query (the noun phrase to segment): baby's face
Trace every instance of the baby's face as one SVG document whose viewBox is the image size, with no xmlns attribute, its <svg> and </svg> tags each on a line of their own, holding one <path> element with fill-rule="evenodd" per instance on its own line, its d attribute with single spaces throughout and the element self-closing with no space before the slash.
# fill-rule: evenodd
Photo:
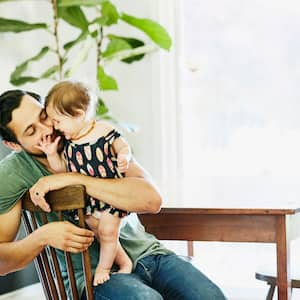
<svg viewBox="0 0 300 300">
<path fill-rule="evenodd" d="M 66 138 L 67 139 L 71 139 L 76 136 L 81 129 L 81 119 L 78 117 L 74 116 L 70 116 L 66 114 L 61 113 L 54 109 L 52 105 L 48 105 L 46 108 L 46 112 L 53 125 L 55 129 L 60 131 Z"/>
</svg>

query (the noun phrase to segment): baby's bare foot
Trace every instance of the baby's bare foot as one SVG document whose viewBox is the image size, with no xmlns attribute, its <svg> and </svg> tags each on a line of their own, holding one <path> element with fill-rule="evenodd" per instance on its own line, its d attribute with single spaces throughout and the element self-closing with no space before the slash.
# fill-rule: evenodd
<svg viewBox="0 0 300 300">
<path fill-rule="evenodd" d="M 99 266 L 97 266 L 94 277 L 93 285 L 96 286 L 100 284 L 102 284 L 110 279 L 109 272 L 110 274 L 110 270 L 108 269 L 104 269 Z"/>
</svg>

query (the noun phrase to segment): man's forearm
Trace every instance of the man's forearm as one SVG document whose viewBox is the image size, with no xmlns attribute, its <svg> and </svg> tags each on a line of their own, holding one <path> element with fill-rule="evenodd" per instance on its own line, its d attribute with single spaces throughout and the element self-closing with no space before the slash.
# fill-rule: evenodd
<svg viewBox="0 0 300 300">
<path fill-rule="evenodd" d="M 8 273 L 16 271 L 23 268 L 31 262 L 44 248 L 44 246 L 40 238 L 40 234 L 39 229 L 25 238 L 21 240 L 10 242 L 6 242 L 0 243 L 0 275 L 4 275 Z"/>
<path fill-rule="evenodd" d="M 64 173 L 56 174 L 41 178 L 48 183 L 42 183 L 49 186 L 46 191 L 46 192 L 63 188 L 67 186 L 80 184 L 85 186 L 87 194 L 112 206 L 123 210 L 141 213 L 157 213 L 160 209 L 162 201 L 159 193 L 155 187 L 148 181 L 142 178 L 134 177 L 128 177 L 117 179 L 105 179 L 97 178 L 76 173 L 68 172 L 70 173 Z"/>
<path fill-rule="evenodd" d="M 97 178 L 77 173 L 70 172 L 50 175 L 40 178 L 34 186 L 30 190 L 32 200 L 46 210 L 47 206 L 44 197 L 41 202 L 40 196 L 36 197 L 37 193 L 43 196 L 48 192 L 53 190 L 57 190 L 67 186 L 80 184 L 85 186 L 87 194 L 108 204 L 114 207 L 127 211 L 142 213 L 155 213 L 159 212 L 161 206 L 162 200 L 161 196 L 157 189 L 151 181 L 150 177 L 144 169 L 135 162 L 131 162 L 124 178 L 111 179 L 105 178 Z"/>
<path fill-rule="evenodd" d="M 45 246 L 49 245 L 54 248 L 74 253 L 78 253 L 87 250 L 93 241 L 94 240 L 94 236 L 93 232 L 87 229 L 81 228 L 69 222 L 62 221 L 60 222 L 51 222 L 38 228 L 32 233 L 22 240 L 10 242 L 4 242 L 0 243 L 0 274 L 3 275 L 15 271 L 24 267 L 28 264 L 43 250 Z"/>
<path fill-rule="evenodd" d="M 106 203 L 107 203 L 114 207 L 124 210 L 133 212 L 144 213 L 148 212 L 151 213 L 156 213 L 160 210 L 161 202 L 161 197 L 157 190 L 148 182 L 141 178 L 126 177 L 119 179 L 98 179 L 86 176 L 85 175 L 81 183 L 85 185 L 87 194 Z"/>
</svg>

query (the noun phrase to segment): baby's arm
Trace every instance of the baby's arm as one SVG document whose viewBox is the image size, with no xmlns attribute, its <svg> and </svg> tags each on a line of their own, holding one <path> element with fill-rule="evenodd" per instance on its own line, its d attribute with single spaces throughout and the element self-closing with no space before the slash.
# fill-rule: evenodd
<svg viewBox="0 0 300 300">
<path fill-rule="evenodd" d="M 67 171 L 66 164 L 66 163 L 62 155 L 61 153 L 61 155 L 57 153 L 52 155 L 47 155 L 47 159 L 51 168 L 57 173 L 62 173 Z"/>
<path fill-rule="evenodd" d="M 114 140 L 113 144 L 112 144 L 117 156 L 117 161 L 118 167 L 121 173 L 122 173 L 126 172 L 129 166 L 129 163 L 132 157 L 132 155 L 130 147 L 126 140 L 122 137 L 118 137 L 118 138 Z"/>
<path fill-rule="evenodd" d="M 132 155 L 130 147 L 126 140 L 121 136 L 119 136 L 113 140 L 112 145 L 114 151 L 117 157 L 117 162 L 120 173 L 124 173 L 128 170 L 129 164 L 132 158 Z M 97 129 L 98 133 L 105 136 L 106 135 L 110 132 L 115 129 L 110 123 L 103 121 L 99 121 L 97 124 Z"/>
<path fill-rule="evenodd" d="M 43 139 L 39 146 L 36 146 L 41 150 L 47 155 L 47 159 L 51 168 L 52 169 L 57 173 L 66 172 L 66 164 L 62 154 L 64 153 L 59 154 L 57 150 L 58 150 L 58 144 L 60 140 L 61 137 L 59 135 L 52 143 L 50 135 L 47 137 L 43 138 Z"/>
</svg>

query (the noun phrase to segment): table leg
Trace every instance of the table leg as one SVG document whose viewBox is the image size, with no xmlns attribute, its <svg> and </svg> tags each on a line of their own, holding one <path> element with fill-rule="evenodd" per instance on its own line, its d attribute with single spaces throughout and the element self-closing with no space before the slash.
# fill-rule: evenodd
<svg viewBox="0 0 300 300">
<path fill-rule="evenodd" d="M 287 300 L 291 299 L 291 288 L 290 267 L 289 244 L 289 240 L 287 235 L 286 224 L 286 217 L 281 215 L 276 217 L 276 240 L 277 262 L 277 275 L 278 297 L 279 300 Z"/>
</svg>

